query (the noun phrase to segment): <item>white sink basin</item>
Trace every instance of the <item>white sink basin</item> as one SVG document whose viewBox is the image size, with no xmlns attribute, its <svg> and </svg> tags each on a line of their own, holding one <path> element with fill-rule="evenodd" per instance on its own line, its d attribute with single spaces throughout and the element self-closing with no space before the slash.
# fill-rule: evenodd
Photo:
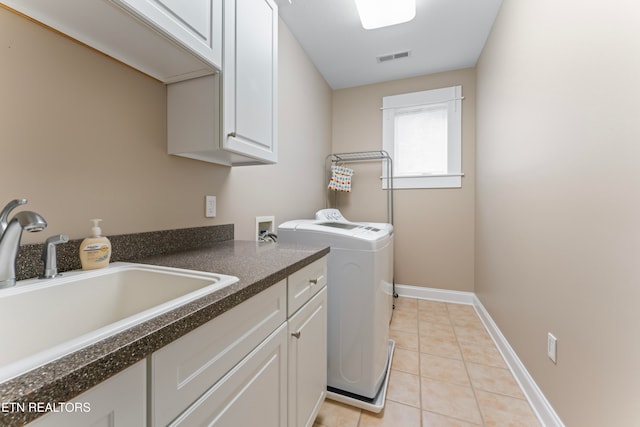
<svg viewBox="0 0 640 427">
<path fill-rule="evenodd" d="M 62 277 L 42 280 L 34 279 L 19 281 L 16 287 L 0 290 L 0 382 L 4 381 L 163 313 L 239 281 L 236 277 L 231 276 L 139 264 L 113 263 L 107 268 L 99 270 L 67 272 Z"/>
</svg>

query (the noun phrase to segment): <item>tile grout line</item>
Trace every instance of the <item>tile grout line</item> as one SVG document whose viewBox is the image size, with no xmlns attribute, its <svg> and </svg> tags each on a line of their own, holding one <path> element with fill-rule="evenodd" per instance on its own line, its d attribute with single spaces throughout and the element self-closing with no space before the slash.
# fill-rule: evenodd
<svg viewBox="0 0 640 427">
<path fill-rule="evenodd" d="M 457 345 L 461 355 L 464 368 L 468 378 L 470 387 L 473 394 L 476 405 L 481 418 L 482 426 L 486 426 L 486 424 L 483 413 L 480 406 L 476 392 L 467 364 L 459 339 L 456 331 L 455 326 L 452 321 L 449 309 L 449 304 L 446 304 L 447 312 L 450 321 L 453 329 Z"/>
<path fill-rule="evenodd" d="M 469 380 L 469 384 L 471 387 L 471 379 L 467 371 L 467 367 L 462 354 L 462 350 L 460 347 L 453 323 L 450 316 L 448 304 L 445 304 L 448 326 L 450 326 L 456 341 L 456 345 L 460 354 L 461 359 L 460 360 L 464 366 L 465 371 Z M 438 412 L 428 411 L 422 408 L 422 401 L 420 402 L 421 418 L 422 423 L 422 411 L 433 413 L 452 420 L 455 420 L 471 424 L 469 421 L 462 418 L 458 418 L 451 415 Z M 428 355 L 451 360 L 457 360 L 454 358 L 438 354 L 423 353 Z M 437 325 L 444 324 L 437 321 L 437 320 L 430 321 L 432 322 L 426 321 L 425 322 Z M 420 368 L 420 385 L 422 389 L 422 371 Z M 422 359 L 422 353 L 419 347 L 418 350 L 419 358 Z M 420 340 L 420 336 L 419 327 L 420 323 L 418 321 L 418 340 Z M 447 383 L 448 385 L 448 382 L 436 378 L 435 381 Z M 474 392 L 473 396 L 477 406 L 478 406 L 478 402 Z M 420 315 L 419 304 L 419 299 L 417 299 L 418 303 L 418 319 Z M 431 377 L 424 377 L 428 379 L 433 380 Z"/>
<path fill-rule="evenodd" d="M 453 333 L 461 358 L 460 360 L 464 367 L 474 399 L 477 408 L 480 415 L 482 424 L 479 426 L 485 426 L 484 418 L 481 411 L 477 397 L 475 393 L 463 354 L 462 349 L 459 343 L 457 335 L 455 331 L 455 326 L 450 316 L 448 304 L 445 303 L 446 314 L 448 323 Z M 419 376 L 421 395 L 420 407 L 421 413 L 421 426 L 422 424 L 422 412 L 424 411 L 436 414 L 450 419 L 476 425 L 465 419 L 456 417 L 451 415 L 437 412 L 427 411 L 422 406 L 422 378 L 421 363 L 422 353 L 419 346 L 418 348 L 419 360 Z M 425 353 L 423 354 L 451 360 L 458 360 L 452 357 L 436 354 Z M 419 300 L 417 299 L 418 315 L 418 346 L 420 343 L 420 335 Z M 429 322 L 425 320 L 425 323 L 441 324 L 440 322 L 436 321 Z M 450 382 L 436 379 L 436 381 L 448 384 Z M 451 383 L 459 386 L 463 386 L 461 384 Z M 424 378 L 433 379 L 430 377 L 426 377 Z"/>
<path fill-rule="evenodd" d="M 489 363 L 473 362 L 464 360 L 464 354 L 463 356 L 463 360 L 465 368 L 469 377 L 470 383 L 483 421 L 483 425 L 485 425 L 484 416 L 477 396 L 476 391 L 481 391 L 488 394 L 523 401 L 531 408 L 531 404 L 524 393 L 520 384 L 516 381 L 513 374 L 507 364 L 505 367 L 493 365 Z M 468 363 L 470 363 L 493 369 L 505 370 L 513 378 L 520 391 L 522 396 L 515 396 L 507 392 L 503 392 L 495 390 L 490 390 L 476 387 L 471 379 L 468 367 Z M 493 349 L 497 350 L 501 361 L 506 364 L 505 358 L 499 350 L 498 346 L 478 313 L 474 306 L 474 313 L 480 321 L 481 329 L 489 335 Z M 456 332 L 456 340 L 459 344 L 458 338 Z M 454 303 L 447 303 L 447 307 L 451 304 L 456 304 Z M 459 346 L 462 354 L 462 348 Z"/>
</svg>

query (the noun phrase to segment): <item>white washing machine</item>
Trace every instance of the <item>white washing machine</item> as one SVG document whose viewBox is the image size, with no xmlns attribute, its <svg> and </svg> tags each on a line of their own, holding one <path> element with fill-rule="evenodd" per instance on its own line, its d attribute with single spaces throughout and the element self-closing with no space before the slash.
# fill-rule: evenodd
<svg viewBox="0 0 640 427">
<path fill-rule="evenodd" d="M 389 338 L 389 328 L 393 307 L 393 228 L 392 224 L 352 222 L 346 220 L 337 209 L 325 209 L 317 212 L 315 220 L 297 220 L 285 222 L 278 227 L 278 241 L 285 243 L 310 244 L 330 247 L 327 284 L 328 288 L 328 374 L 329 398 L 336 394 L 346 396 L 348 400 L 338 399 L 353 404 L 350 399 L 356 399 L 355 405 L 378 413 L 382 409 L 386 390 L 386 381 L 393 351 Z"/>
</svg>

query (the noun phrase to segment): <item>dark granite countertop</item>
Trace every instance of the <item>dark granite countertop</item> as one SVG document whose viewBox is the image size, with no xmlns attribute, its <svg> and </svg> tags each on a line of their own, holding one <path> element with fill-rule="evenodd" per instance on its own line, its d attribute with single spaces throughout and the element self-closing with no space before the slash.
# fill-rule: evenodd
<svg viewBox="0 0 640 427">
<path fill-rule="evenodd" d="M 148 356 L 152 353 L 265 289 L 312 262 L 328 254 L 329 248 L 232 240 L 218 243 L 211 247 L 151 256 L 137 260 L 136 262 L 238 276 L 238 282 L 162 315 L 156 317 L 8 381 L 0 384 L 0 425 L 7 426 L 22 425 L 42 414 L 10 410 L 16 404 L 65 402 Z"/>
</svg>

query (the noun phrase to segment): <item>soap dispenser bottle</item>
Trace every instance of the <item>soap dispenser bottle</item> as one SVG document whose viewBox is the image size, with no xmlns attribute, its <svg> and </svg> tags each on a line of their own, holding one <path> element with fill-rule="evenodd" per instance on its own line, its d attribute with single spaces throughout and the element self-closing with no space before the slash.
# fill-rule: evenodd
<svg viewBox="0 0 640 427">
<path fill-rule="evenodd" d="M 93 223 L 92 232 L 92 236 L 84 239 L 80 246 L 79 254 L 83 270 L 89 270 L 107 267 L 109 263 L 111 255 L 111 242 L 105 237 L 101 236 L 102 231 L 99 225 L 101 219 L 92 219 L 91 222 Z"/>
</svg>

